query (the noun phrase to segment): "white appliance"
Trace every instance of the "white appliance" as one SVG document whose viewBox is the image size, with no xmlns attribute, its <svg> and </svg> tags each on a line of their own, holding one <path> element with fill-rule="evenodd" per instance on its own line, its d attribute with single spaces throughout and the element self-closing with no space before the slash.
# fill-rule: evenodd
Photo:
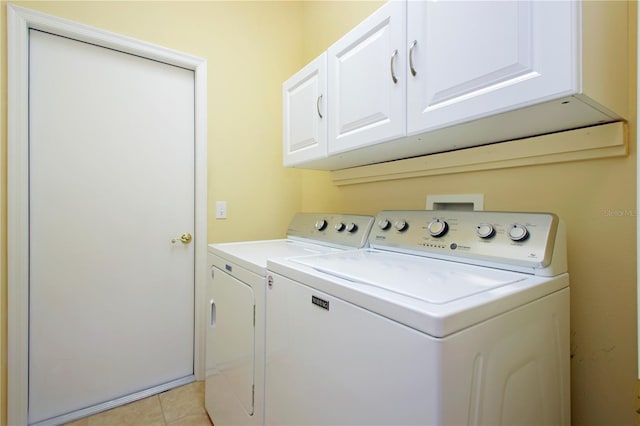
<svg viewBox="0 0 640 426">
<path fill-rule="evenodd" d="M 567 273 L 565 231 L 559 220 L 554 214 L 530 213 L 427 211 L 382 211 L 378 216 L 366 249 L 268 261 L 266 395 L 265 424 L 270 425 L 566 425 L 570 424 L 569 357 L 569 277 Z"/>
<path fill-rule="evenodd" d="M 207 286 L 207 299 L 210 304 L 206 342 L 206 362 L 205 407 L 216 426 L 235 425 L 264 425 L 265 295 L 265 281 L 267 258 L 286 256 L 288 257 L 340 251 L 364 247 L 375 217 L 356 215 L 297 213 L 289 225 L 286 239 L 214 244 L 208 246 L 208 261 L 211 273 Z"/>
</svg>

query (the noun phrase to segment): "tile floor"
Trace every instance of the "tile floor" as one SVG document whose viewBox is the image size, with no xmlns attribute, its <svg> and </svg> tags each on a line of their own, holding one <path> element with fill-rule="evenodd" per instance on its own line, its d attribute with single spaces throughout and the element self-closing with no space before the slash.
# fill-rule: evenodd
<svg viewBox="0 0 640 426">
<path fill-rule="evenodd" d="M 134 402 L 69 423 L 65 426 L 213 426 L 204 408 L 204 382 L 200 381 L 186 385 Z"/>
</svg>

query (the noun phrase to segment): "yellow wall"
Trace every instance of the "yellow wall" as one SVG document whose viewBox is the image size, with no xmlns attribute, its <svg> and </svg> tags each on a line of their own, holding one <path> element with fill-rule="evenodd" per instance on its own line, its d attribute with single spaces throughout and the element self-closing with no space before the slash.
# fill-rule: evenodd
<svg viewBox="0 0 640 426">
<path fill-rule="evenodd" d="M 636 186 L 636 121 L 630 121 L 631 155 L 622 158 L 458 174 L 338 187 L 332 184 L 330 173 L 282 169 L 281 164 L 281 83 L 379 6 L 380 2 L 313 1 L 297 2 L 127 2 L 45 2 L 17 2 L 17 4 L 208 58 L 208 89 L 209 211 L 213 213 L 216 200 L 227 200 L 229 220 L 209 220 L 209 242 L 281 237 L 294 211 L 338 211 L 373 214 L 382 209 L 422 209 L 427 194 L 460 193 L 484 193 L 486 209 L 548 211 L 556 212 L 566 221 L 569 231 L 569 263 L 572 286 L 572 394 L 573 424 L 632 424 L 636 373 L 636 255 L 635 240 Z M 6 175 L 6 1 L 2 0 L 0 21 L 2 42 L 0 137 L 1 229 L 0 348 L 2 407 L 0 419 L 6 416 Z M 630 36 L 629 75 L 635 76 L 635 21 Z M 635 118 L 635 95 L 630 98 L 630 110 Z M 633 76 L 630 88 L 634 92 L 636 82 Z M 635 15 L 635 2 L 629 4 Z"/>
<path fill-rule="evenodd" d="M 310 211 L 323 209 L 373 215 L 381 209 L 425 209 L 426 194 L 484 193 L 486 210 L 548 211 L 557 213 L 567 224 L 569 267 L 571 279 L 572 423 L 576 425 L 610 425 L 635 424 L 634 411 L 637 355 L 636 318 L 636 81 L 636 2 L 629 2 L 629 12 L 633 19 L 629 34 L 630 118 L 630 153 L 629 157 L 456 174 L 337 187 L 333 185 L 328 172 L 303 171 L 303 210 Z M 306 61 L 314 58 L 351 27 L 333 19 L 342 3 L 311 2 L 305 7 L 306 24 L 304 30 Z M 371 13 L 372 4 L 349 3 L 350 16 L 355 17 L 357 6 L 362 10 L 357 22 Z M 311 17 L 319 18 L 310 26 Z M 600 82 L 606 87 L 607 81 Z"/>
</svg>

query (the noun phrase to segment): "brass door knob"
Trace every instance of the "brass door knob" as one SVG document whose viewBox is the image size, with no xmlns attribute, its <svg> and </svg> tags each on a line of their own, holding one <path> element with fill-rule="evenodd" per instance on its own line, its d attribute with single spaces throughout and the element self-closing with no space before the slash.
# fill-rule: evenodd
<svg viewBox="0 0 640 426">
<path fill-rule="evenodd" d="M 180 236 L 180 237 L 172 239 L 171 241 L 172 243 L 181 242 L 184 244 L 187 244 L 191 242 L 192 240 L 192 235 L 188 233 L 185 233 Z"/>
</svg>

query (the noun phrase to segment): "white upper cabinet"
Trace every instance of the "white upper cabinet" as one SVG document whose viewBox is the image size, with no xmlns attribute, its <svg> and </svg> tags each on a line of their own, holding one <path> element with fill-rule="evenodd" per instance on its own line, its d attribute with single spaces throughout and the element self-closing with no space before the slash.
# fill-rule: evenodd
<svg viewBox="0 0 640 426">
<path fill-rule="evenodd" d="M 285 82 L 283 84 L 283 166 L 290 166 L 308 161 L 327 157 L 327 95 L 326 60 L 327 56 L 326 51 Z"/>
<path fill-rule="evenodd" d="M 363 146 L 403 136 L 406 130 L 405 108 L 406 76 L 405 42 L 406 36 L 406 3 L 402 1 L 392 1 L 382 7 L 328 49 L 329 131 L 329 154 L 335 154 Z"/>
<path fill-rule="evenodd" d="M 441 0 L 437 1 L 408 1 L 407 34 L 409 71 L 407 93 L 408 135 L 440 128 L 549 100 L 575 92 L 577 88 L 577 29 L 577 9 L 575 1 L 474 1 Z"/>
<path fill-rule="evenodd" d="M 325 121 L 328 125 L 326 148 L 316 151 L 307 148 L 315 139 L 313 120 L 318 92 L 311 92 L 301 103 L 310 105 L 298 110 L 290 105 L 293 94 L 285 92 L 285 158 L 285 165 L 334 170 L 506 141 L 616 121 L 628 116 L 628 48 L 630 27 L 627 2 L 613 1 L 543 0 L 390 0 L 327 50 L 327 112 Z M 298 129 L 299 137 L 291 137 L 291 129 Z M 311 155 L 293 157 L 299 150 Z"/>
</svg>

